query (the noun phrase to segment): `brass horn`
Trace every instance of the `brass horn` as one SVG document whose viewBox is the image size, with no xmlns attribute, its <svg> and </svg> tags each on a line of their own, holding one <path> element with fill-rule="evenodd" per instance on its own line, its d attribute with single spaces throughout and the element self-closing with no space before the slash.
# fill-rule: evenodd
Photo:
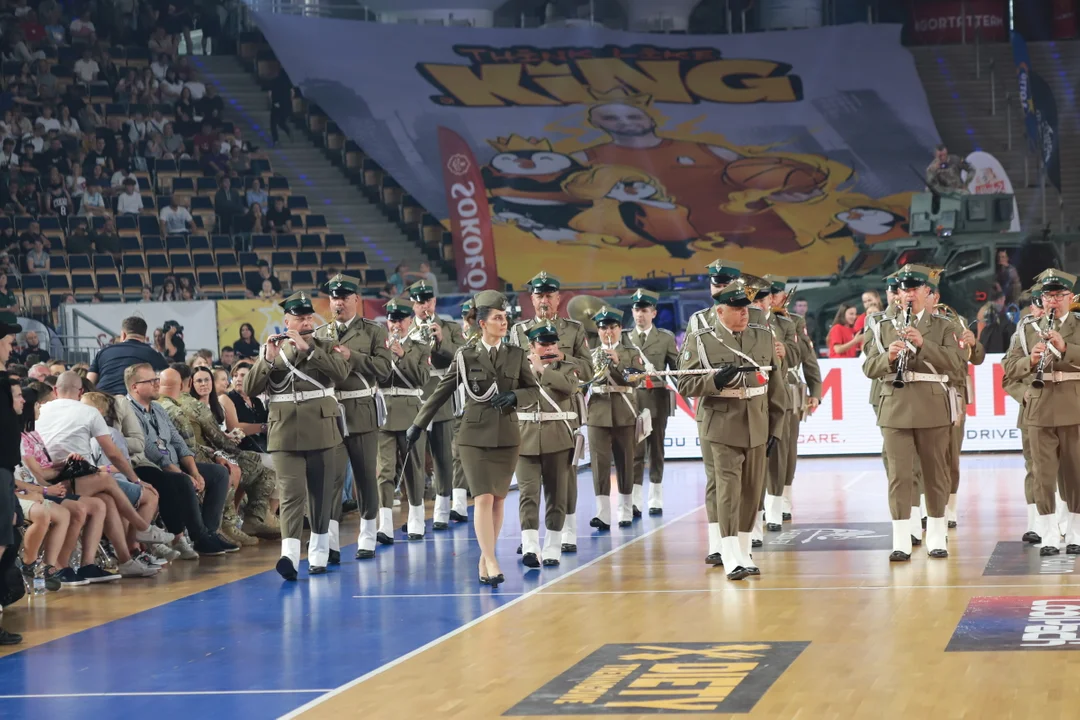
<svg viewBox="0 0 1080 720">
<path fill-rule="evenodd" d="M 950 306 L 944 303 L 937 303 L 933 309 L 934 313 L 943 315 L 946 319 L 961 326 L 962 328 L 967 329 L 968 325 L 966 319 Z"/>
<path fill-rule="evenodd" d="M 750 301 L 753 302 L 758 294 L 764 291 L 771 289 L 771 284 L 760 277 L 750 274 L 744 273 L 734 281 L 744 286 L 744 291 Z"/>
<path fill-rule="evenodd" d="M 582 323 L 588 333 L 596 334 L 598 330 L 596 324 L 592 319 L 606 304 L 603 300 L 594 296 L 584 295 L 576 295 L 567 303 L 567 311 L 570 318 Z"/>
</svg>

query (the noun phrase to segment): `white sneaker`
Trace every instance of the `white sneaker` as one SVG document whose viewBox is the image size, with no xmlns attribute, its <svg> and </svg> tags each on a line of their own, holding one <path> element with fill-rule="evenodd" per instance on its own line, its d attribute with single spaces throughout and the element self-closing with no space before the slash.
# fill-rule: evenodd
<svg viewBox="0 0 1080 720">
<path fill-rule="evenodd" d="M 127 562 L 120 564 L 118 568 L 118 572 L 121 577 L 152 577 L 158 573 L 158 568 L 146 565 L 137 558 L 133 558 Z"/>
<path fill-rule="evenodd" d="M 174 539 L 174 535 L 152 524 L 146 531 L 138 531 L 135 535 L 135 541 L 142 543 L 166 543 L 170 542 Z"/>
<path fill-rule="evenodd" d="M 168 561 L 162 558 L 156 557 L 147 552 L 143 552 L 136 556 L 136 559 L 149 567 L 161 568 L 160 567 L 168 564 Z"/>
<path fill-rule="evenodd" d="M 183 534 L 176 539 L 172 546 L 172 550 L 178 553 L 180 558 L 184 560 L 195 560 L 199 559 L 199 555 L 193 548 L 187 535 Z"/>
<path fill-rule="evenodd" d="M 181 553 L 177 550 L 165 544 L 154 544 L 151 548 L 150 553 L 155 557 L 170 562 L 177 560 L 181 557 Z"/>
</svg>

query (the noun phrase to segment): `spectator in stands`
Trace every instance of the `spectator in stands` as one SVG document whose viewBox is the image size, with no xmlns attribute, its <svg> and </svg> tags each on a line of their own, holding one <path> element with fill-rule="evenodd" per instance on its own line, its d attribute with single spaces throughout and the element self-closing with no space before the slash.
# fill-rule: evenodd
<svg viewBox="0 0 1080 720">
<path fill-rule="evenodd" d="M 394 272 L 388 279 L 388 284 L 394 285 L 395 291 L 395 296 L 403 294 L 406 283 L 406 278 L 411 275 L 408 266 L 403 263 L 395 267 Z"/>
<path fill-rule="evenodd" d="M 145 159 L 162 159 L 167 157 L 171 158 L 171 154 L 166 152 L 164 148 L 163 137 L 158 131 L 153 131 L 143 147 L 142 156 Z"/>
<path fill-rule="evenodd" d="M 223 99 L 217 94 L 217 90 L 214 84 L 205 87 L 205 95 L 201 98 L 196 98 L 196 108 L 198 112 L 202 117 L 204 122 L 209 122 L 213 128 L 220 129 L 223 121 L 224 106 Z"/>
<path fill-rule="evenodd" d="M 273 300 L 281 300 L 282 296 L 280 290 L 276 290 L 273 285 L 271 279 L 267 278 L 262 281 L 260 292 L 258 294 L 259 299 Z"/>
<path fill-rule="evenodd" d="M 388 282 L 383 287 L 379 292 L 379 297 L 389 300 L 397 297 L 396 286 Z"/>
<path fill-rule="evenodd" d="M 114 172 L 122 172 L 121 179 L 130 173 L 133 162 L 133 155 L 131 146 L 128 144 L 122 134 L 118 134 L 114 139 L 111 157 L 113 161 L 113 168 Z M 118 186 L 119 182 L 113 185 Z"/>
<path fill-rule="evenodd" d="M 421 262 L 419 265 L 419 271 L 411 274 L 418 279 L 423 280 L 432 288 L 436 295 L 438 294 L 438 283 L 437 276 L 432 271 L 429 263 L 425 262 Z"/>
<path fill-rule="evenodd" d="M 273 205 L 267 216 L 273 233 L 287 233 L 291 231 L 291 212 L 285 205 L 285 198 L 282 196 L 275 196 L 272 201 Z"/>
<path fill-rule="evenodd" d="M 37 331 L 29 330 L 24 333 L 22 346 L 17 356 L 19 362 L 28 366 L 38 363 L 48 361 L 51 357 L 48 349 L 42 346 Z"/>
<path fill-rule="evenodd" d="M 863 306 L 863 311 L 858 317 L 854 325 L 854 333 L 861 334 L 864 327 L 866 316 L 882 309 L 882 303 L 879 292 L 873 290 L 863 291 L 861 298 Z"/>
<path fill-rule="evenodd" d="M 49 365 L 44 362 L 38 362 L 28 369 L 28 378 L 35 381 L 42 382 L 48 377 L 53 374 Z"/>
<path fill-rule="evenodd" d="M 281 286 L 280 282 L 276 276 L 272 274 L 269 264 L 266 260 L 258 260 L 258 275 L 250 278 L 247 287 L 253 296 L 259 296 L 263 289 L 264 281 L 270 281 L 273 292 L 280 292 Z"/>
<path fill-rule="evenodd" d="M 165 29 L 162 25 L 158 25 L 154 30 L 148 42 L 148 47 L 152 53 L 158 58 L 157 63 L 160 66 L 164 66 L 166 70 L 171 67 L 171 63 L 176 60 L 178 53 L 178 48 L 174 38 L 166 34 Z"/>
<path fill-rule="evenodd" d="M 138 186 L 136 181 L 132 176 L 124 179 L 123 183 L 124 191 L 117 197 L 117 212 L 121 215 L 140 215 L 143 205 L 142 197 L 138 190 Z"/>
<path fill-rule="evenodd" d="M 238 359 L 257 358 L 260 348 L 260 344 L 255 336 L 254 327 L 249 323 L 243 323 L 240 327 L 238 340 L 233 343 L 232 347 Z"/>
<path fill-rule="evenodd" d="M 88 254 L 94 251 L 94 245 L 93 240 L 87 233 L 87 228 L 85 223 L 79 223 L 70 231 L 67 237 L 67 250 L 69 254 Z"/>
<path fill-rule="evenodd" d="M 110 215 L 107 203 L 101 191 L 100 181 L 92 177 L 87 182 L 87 189 L 82 198 L 79 211 L 79 215 L 85 217 L 104 217 Z"/>
<path fill-rule="evenodd" d="M 60 47 L 66 46 L 66 28 L 61 22 L 61 16 L 58 8 L 47 14 L 45 27 L 46 37 L 45 42 L 53 46 Z"/>
<path fill-rule="evenodd" d="M 196 103 L 196 113 L 203 116 L 198 104 L 205 96 L 207 91 L 206 85 L 189 71 L 184 75 L 184 87 L 190 91 L 190 96 L 193 102 Z"/>
<path fill-rule="evenodd" d="M 163 138 L 163 147 L 166 153 L 166 159 L 179 159 L 187 157 L 186 148 L 183 138 L 176 134 L 173 123 L 169 122 L 165 126 Z"/>
<path fill-rule="evenodd" d="M 183 84 L 174 68 L 170 68 L 167 72 L 165 77 L 160 84 L 161 100 L 165 103 L 171 103 L 179 100 L 183 90 Z"/>
<path fill-rule="evenodd" d="M 185 138 L 194 136 L 200 127 L 194 119 L 195 115 L 195 110 L 194 103 L 191 97 L 191 92 L 189 88 L 182 87 L 180 95 L 174 106 L 174 123 L 176 132 Z"/>
<path fill-rule="evenodd" d="M 35 238 L 32 249 L 26 256 L 26 271 L 29 273 L 36 273 L 44 276 L 48 275 L 50 268 L 50 257 L 48 253 L 44 248 L 44 244 L 41 238 Z"/>
<path fill-rule="evenodd" d="M 830 358 L 852 358 L 857 357 L 860 349 L 859 345 L 861 337 L 855 333 L 854 326 L 858 312 L 855 307 L 844 303 L 838 309 L 828 334 L 827 343 Z"/>
<path fill-rule="evenodd" d="M 227 393 L 231 404 L 225 407 L 226 413 L 226 429 L 231 431 L 238 427 L 245 435 L 239 446 L 245 450 L 262 453 L 266 453 L 266 438 L 268 415 L 265 405 L 259 397 L 249 397 L 243 391 L 243 380 L 250 370 L 251 364 L 246 361 L 239 361 L 232 370 L 232 389 Z"/>
<path fill-rule="evenodd" d="M 170 275 L 165 277 L 161 288 L 159 288 L 155 294 L 155 300 L 163 302 L 171 302 L 180 300 L 180 293 L 174 277 Z"/>
<path fill-rule="evenodd" d="M 95 166 L 108 167 L 111 171 L 111 165 L 112 161 L 104 137 L 98 136 L 93 141 L 94 145 L 90 152 L 88 152 L 82 168 L 84 175 L 89 178 L 93 175 L 92 171 Z"/>
<path fill-rule="evenodd" d="M 233 347 L 226 345 L 220 349 L 219 358 L 213 365 L 214 368 L 220 367 L 231 373 L 232 368 L 236 361 L 236 356 Z"/>
<path fill-rule="evenodd" d="M 258 203 L 262 207 L 267 207 L 268 195 L 266 191 L 262 188 L 262 184 L 260 178 L 256 177 L 252 179 L 251 187 L 246 194 L 246 200 L 248 207 Z"/>
<path fill-rule="evenodd" d="M 5 137 L 0 155 L 0 169 L 6 169 L 10 167 L 17 167 L 21 164 L 18 155 L 15 151 L 15 140 L 11 137 Z"/>
<path fill-rule="evenodd" d="M 175 483 L 177 476 L 189 479 L 190 485 L 183 488 L 187 531 L 194 543 L 194 551 L 201 555 L 217 555 L 237 550 L 236 546 L 226 543 L 217 537 L 228 489 L 228 472 L 219 466 L 208 464 L 195 464 L 192 453 L 165 409 L 158 401 L 162 394 L 173 399 L 179 396 L 181 382 L 175 370 L 165 369 L 162 374 L 164 383 L 155 376 L 152 368 L 145 364 L 137 364 L 128 368 L 125 373 L 128 388 L 127 403 L 141 427 L 144 440 L 142 458 L 161 472 L 149 472 L 144 476 L 151 485 L 161 481 L 163 475 Z M 176 549 L 184 552 L 183 543 L 175 543 Z M 203 493 L 201 507 L 196 493 Z"/>
<path fill-rule="evenodd" d="M 268 217 L 263 214 L 261 205 L 258 203 L 253 203 L 244 217 L 243 227 L 244 231 L 254 234 L 269 233 L 272 228 Z"/>
<path fill-rule="evenodd" d="M 182 300 L 195 300 L 200 298 L 200 291 L 189 276 L 184 275 L 179 278 L 179 288 Z"/>
<path fill-rule="evenodd" d="M 154 59 L 150 66 L 150 70 L 158 81 L 164 80 L 167 72 L 171 66 L 171 62 L 170 57 L 166 54 L 158 52 L 153 55 Z M 150 41 L 151 45 L 155 42 L 155 38 L 152 37 Z M 155 30 L 155 35 L 157 34 L 157 30 Z"/>
<path fill-rule="evenodd" d="M 72 20 L 69 26 L 69 30 L 73 42 L 83 42 L 87 43 L 87 55 L 89 52 L 89 46 L 96 42 L 96 28 L 91 19 L 91 12 L 85 9 L 79 16 Z"/>
<path fill-rule="evenodd" d="M 147 286 L 143 286 L 141 290 L 141 296 L 140 301 L 146 302 L 153 301 L 153 291 L 151 287 Z"/>
<path fill-rule="evenodd" d="M 91 234 L 94 251 L 98 253 L 107 253 L 115 256 L 119 256 L 121 252 L 121 244 L 119 236 L 115 226 L 115 220 L 110 216 L 106 216 L 102 226 Z"/>
<path fill-rule="evenodd" d="M 233 188 L 230 178 L 226 176 L 221 179 L 219 188 L 215 195 L 214 205 L 218 226 L 218 233 L 231 234 L 237 230 L 237 219 L 244 215 L 244 199 L 239 190 Z M 210 127 L 209 123 L 203 122 L 204 134 Z"/>
<path fill-rule="evenodd" d="M 995 288 L 990 297 L 990 301 L 980 308 L 977 315 L 976 332 L 977 337 L 987 353 L 1005 353 L 1008 349 L 1013 335 L 1016 330 L 1016 326 L 1008 316 L 1005 310 L 1006 306 L 1005 295 L 999 288 Z"/>
<path fill-rule="evenodd" d="M 96 81 L 100 73 L 100 67 L 96 60 L 93 59 L 90 47 L 88 46 L 83 49 L 81 58 L 74 63 L 73 70 L 76 78 L 83 83 L 88 85 Z"/>
<path fill-rule="evenodd" d="M 1020 277 L 1016 268 L 1011 265 L 1008 252 L 1002 249 L 998 251 L 997 256 L 998 267 L 997 276 L 997 282 L 1004 295 L 1006 306 L 1017 302 L 1022 291 Z"/>
<path fill-rule="evenodd" d="M 170 199 L 170 204 L 160 212 L 160 219 L 161 231 L 163 235 L 176 234 L 185 234 L 195 231 L 194 220 L 187 208 L 179 204 L 178 196 L 174 194 Z"/>
<path fill-rule="evenodd" d="M 8 287 L 8 277 L 7 273 L 0 273 L 0 311 L 5 311 L 12 314 L 18 315 L 21 309 L 21 305 L 19 300 L 14 291 Z"/>
<path fill-rule="evenodd" d="M 125 368 L 138 363 L 148 363 L 154 370 L 164 370 L 168 365 L 164 357 L 147 344 L 147 323 L 143 318 L 134 316 L 124 319 L 121 325 L 122 331 L 118 342 L 103 348 L 93 359 L 87 377 L 90 381 L 95 383 L 100 391 L 112 394 L 121 394 L 126 390 L 123 376 Z"/>
</svg>

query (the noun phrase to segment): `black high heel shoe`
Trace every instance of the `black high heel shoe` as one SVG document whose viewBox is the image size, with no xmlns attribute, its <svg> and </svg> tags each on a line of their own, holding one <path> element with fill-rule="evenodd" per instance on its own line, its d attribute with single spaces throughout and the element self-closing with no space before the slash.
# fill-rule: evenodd
<svg viewBox="0 0 1080 720">
<path fill-rule="evenodd" d="M 504 583 L 505 579 L 504 575 L 501 573 L 488 579 L 490 586 L 494 589 L 498 587 L 498 585 Z"/>
</svg>

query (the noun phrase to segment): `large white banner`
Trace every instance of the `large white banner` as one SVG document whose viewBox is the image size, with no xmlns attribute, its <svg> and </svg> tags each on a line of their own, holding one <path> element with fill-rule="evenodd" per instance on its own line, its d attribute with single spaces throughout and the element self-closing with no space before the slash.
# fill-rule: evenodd
<svg viewBox="0 0 1080 720">
<path fill-rule="evenodd" d="M 217 356 L 218 343 L 217 334 L 216 303 L 211 301 L 96 303 L 90 304 L 61 305 L 67 334 L 78 336 L 68 342 L 78 348 L 92 352 L 109 343 L 112 337 L 120 334 L 122 321 L 129 316 L 139 316 L 146 320 L 149 329 L 148 334 L 152 337 L 154 329 L 162 327 L 167 320 L 174 320 L 184 327 L 183 338 L 188 354 L 200 349 L 209 349 Z"/>
<path fill-rule="evenodd" d="M 863 373 L 861 359 L 819 360 L 823 378 L 823 399 L 819 410 L 801 425 L 798 450 L 800 456 L 876 454 L 881 450 L 882 440 L 874 412 L 869 403 L 870 382 Z M 966 433 L 963 451 L 1019 451 L 1021 447 L 1020 431 L 1016 428 L 1019 405 L 1002 390 L 1002 355 L 988 355 L 983 365 L 970 367 L 975 390 L 974 400 L 967 408 Z M 701 458 L 700 446 L 692 408 L 681 396 L 673 417 L 668 420 L 665 457 L 670 459 Z"/>
</svg>

